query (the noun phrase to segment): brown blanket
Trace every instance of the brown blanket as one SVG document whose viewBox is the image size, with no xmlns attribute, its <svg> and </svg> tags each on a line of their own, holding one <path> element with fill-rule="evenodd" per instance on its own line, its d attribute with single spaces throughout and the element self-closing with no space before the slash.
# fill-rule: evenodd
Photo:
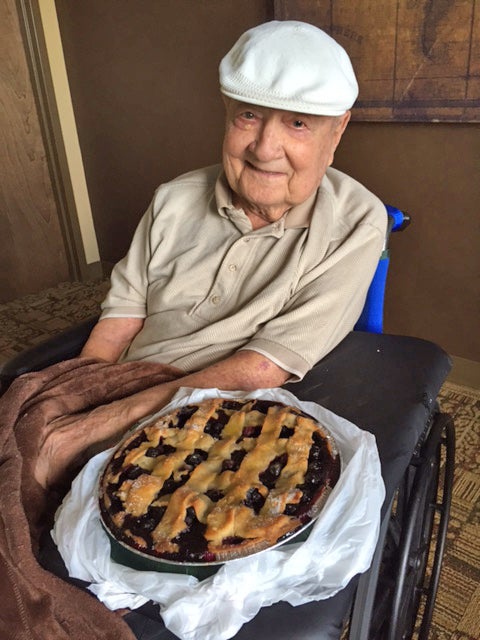
<svg viewBox="0 0 480 640">
<path fill-rule="evenodd" d="M 80 463 L 97 450 L 111 444 L 111 433 L 102 434 L 101 427 L 92 431 L 88 449 L 76 451 L 76 437 L 84 413 L 106 405 L 116 400 L 178 376 L 178 370 L 166 366 L 144 363 L 106 364 L 83 358 L 60 363 L 38 373 L 28 374 L 16 380 L 0 401 L 0 637 L 4 640 L 76 640 L 97 639 L 132 640 L 134 636 L 119 614 L 110 611 L 95 598 L 41 568 L 36 559 L 40 535 L 44 529 L 51 526 L 52 516 Z M 70 430 L 72 447 L 76 465 L 69 461 L 68 465 L 52 461 L 45 453 L 45 437 L 61 423 L 60 417 L 80 415 L 79 420 L 61 428 Z M 51 472 L 52 476 L 64 483 L 45 490 L 35 479 Z"/>
</svg>

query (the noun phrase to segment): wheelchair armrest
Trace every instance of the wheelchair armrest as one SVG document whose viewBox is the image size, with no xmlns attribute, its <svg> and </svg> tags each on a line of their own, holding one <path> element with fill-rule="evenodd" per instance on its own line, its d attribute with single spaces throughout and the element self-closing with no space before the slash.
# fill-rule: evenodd
<svg viewBox="0 0 480 640">
<path fill-rule="evenodd" d="M 84 321 L 79 324 L 69 328 L 39 344 L 25 350 L 12 358 L 0 366 L 0 388 L 2 392 L 6 390 L 13 380 L 21 374 L 40 370 L 55 363 L 78 356 L 91 331 L 98 320 L 97 315 Z"/>
</svg>

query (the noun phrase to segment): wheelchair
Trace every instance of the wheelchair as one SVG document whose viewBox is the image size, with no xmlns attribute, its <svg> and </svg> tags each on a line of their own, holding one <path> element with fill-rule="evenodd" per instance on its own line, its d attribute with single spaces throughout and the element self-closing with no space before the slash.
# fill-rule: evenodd
<svg viewBox="0 0 480 640">
<path fill-rule="evenodd" d="M 389 226 L 383 254 L 368 293 L 365 309 L 355 329 L 330 353 L 316 365 L 301 382 L 285 385 L 298 399 L 316 402 L 376 436 L 386 494 L 382 510 L 379 538 L 370 569 L 352 579 L 346 587 L 328 599 L 294 607 L 283 601 L 264 608 L 235 635 L 235 640 L 317 640 L 345 638 L 352 640 L 401 640 L 414 637 L 425 640 L 429 637 L 446 538 L 452 494 L 455 456 L 455 430 L 451 417 L 441 412 L 436 399 L 451 366 L 448 355 L 437 345 L 422 339 L 384 334 L 382 325 L 384 294 L 389 263 L 388 244 L 390 232 L 400 230 L 409 223 L 408 215 L 388 205 Z M 92 318 L 18 355 L 0 368 L 0 383 L 3 392 L 17 376 L 77 356 L 97 319 Z M 163 625 L 156 606 L 150 603 L 129 613 L 125 619 L 140 640 L 173 640 L 177 638 Z M 69 580 L 60 556 L 52 559 L 48 568 L 64 579 Z"/>
</svg>

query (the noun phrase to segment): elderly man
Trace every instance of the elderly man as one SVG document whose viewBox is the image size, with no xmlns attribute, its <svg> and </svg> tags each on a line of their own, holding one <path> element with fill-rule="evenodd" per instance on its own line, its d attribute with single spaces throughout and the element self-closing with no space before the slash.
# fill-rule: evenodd
<svg viewBox="0 0 480 640">
<path fill-rule="evenodd" d="M 356 181 L 330 167 L 357 95 L 357 83 L 347 54 L 331 37 L 310 24 L 291 21 L 266 23 L 246 32 L 220 63 L 220 84 L 226 111 L 223 164 L 188 173 L 159 188 L 137 230 L 127 256 L 113 269 L 111 290 L 103 304 L 103 313 L 81 354 L 111 361 L 150 360 L 179 368 L 179 378 L 124 401 L 122 407 L 134 419 L 165 404 L 180 386 L 247 390 L 281 385 L 288 380 L 298 380 L 352 329 L 361 311 L 381 250 L 387 221 L 383 204 Z"/>
<path fill-rule="evenodd" d="M 57 507 L 56 493 L 46 491 L 66 480 L 95 452 L 105 448 L 136 420 L 164 406 L 180 386 L 246 390 L 277 386 L 288 380 L 299 380 L 355 326 L 382 248 L 387 218 L 382 203 L 354 180 L 329 167 L 350 116 L 349 110 L 357 96 L 357 84 L 347 55 L 329 36 L 312 26 L 296 22 L 275 22 L 262 25 L 244 34 L 220 64 L 220 81 L 227 111 L 222 165 L 195 171 L 160 187 L 138 228 L 127 256 L 114 269 L 102 316 L 82 351 L 83 358 L 63 362 L 19 380 L 19 384 L 2 398 L 3 426 L 1 478 L 4 488 L 0 506 L 8 515 L 0 534 L 2 557 L 10 559 L 2 600 L 13 630 L 20 617 L 25 628 L 38 629 L 41 636 L 63 638 L 108 637 L 131 638 L 124 625 L 95 600 L 82 598 L 39 569 L 28 549 L 41 548 L 45 565 L 61 575 L 64 568 L 49 536 L 42 545 L 36 538 L 45 520 L 45 506 Z M 157 637 L 166 637 L 164 625 L 159 620 Z M 26 533 L 29 520 L 32 538 Z"/>
</svg>

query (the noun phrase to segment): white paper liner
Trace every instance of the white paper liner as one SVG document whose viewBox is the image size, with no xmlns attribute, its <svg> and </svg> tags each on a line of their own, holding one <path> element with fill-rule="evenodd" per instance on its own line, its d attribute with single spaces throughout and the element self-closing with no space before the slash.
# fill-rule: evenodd
<svg viewBox="0 0 480 640">
<path fill-rule="evenodd" d="M 91 583 L 90 589 L 109 609 L 136 608 L 150 600 L 158 603 L 165 626 L 182 640 L 226 640 L 234 636 L 245 622 L 253 618 L 261 607 L 285 600 L 294 606 L 330 597 L 346 586 L 353 576 L 368 569 L 374 552 L 380 525 L 380 511 L 385 494 L 378 455 L 374 436 L 315 403 L 299 401 L 293 394 L 281 389 L 263 389 L 252 393 L 181 388 L 161 413 L 166 413 L 183 404 L 197 403 L 212 397 L 262 398 L 296 406 L 314 417 L 329 429 L 336 441 L 342 460 L 342 473 L 305 542 L 289 544 L 224 564 L 215 575 L 200 582 L 193 576 L 137 570 L 115 563 L 110 558 L 110 541 L 100 523 L 97 493 L 99 475 L 114 449 L 107 450 L 91 459 L 73 482 L 71 490 L 58 510 L 52 536 L 71 576 Z"/>
</svg>

